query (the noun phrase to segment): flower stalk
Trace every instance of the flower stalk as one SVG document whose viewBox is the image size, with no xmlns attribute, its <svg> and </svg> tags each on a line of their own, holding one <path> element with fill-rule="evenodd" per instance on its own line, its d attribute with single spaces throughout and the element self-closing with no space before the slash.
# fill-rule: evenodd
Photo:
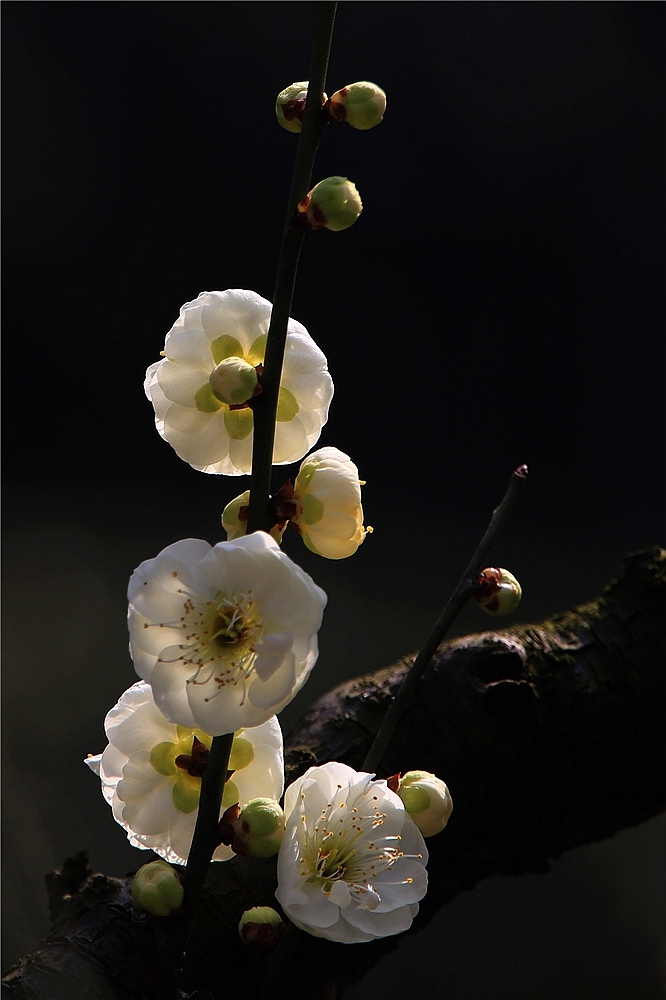
<svg viewBox="0 0 666 1000">
<path fill-rule="evenodd" d="M 219 843 L 218 827 L 222 800 L 234 733 L 213 738 L 210 754 L 202 779 L 198 813 L 190 852 L 184 876 L 184 897 L 179 929 L 182 949 L 185 950 L 193 922 L 197 903 L 207 875 L 212 856 Z"/>
<path fill-rule="evenodd" d="M 255 398 L 253 407 L 254 429 L 250 506 L 248 514 L 248 534 L 258 530 L 270 531 L 271 523 L 269 501 L 277 406 L 288 324 L 301 248 L 305 230 L 295 223 L 297 206 L 309 190 L 318 143 L 327 121 L 321 110 L 321 96 L 324 90 L 337 2 L 318 2 L 307 99 L 299 138 L 288 201 L 286 219 L 278 263 L 262 378 L 262 393 Z M 233 737 L 233 733 L 213 738 L 210 757 L 203 775 L 197 820 L 184 880 L 184 897 L 180 931 L 182 947 L 186 947 L 198 899 L 207 874 L 211 858 L 218 843 L 218 828 L 220 809 Z"/>
<path fill-rule="evenodd" d="M 484 564 L 488 552 L 507 519 L 527 480 L 528 470 L 526 465 L 521 465 L 511 475 L 507 489 L 501 502 L 493 512 L 489 525 L 474 554 L 426 641 L 416 658 L 386 715 L 383 720 L 362 766 L 362 770 L 373 773 L 377 772 L 384 753 L 398 724 L 400 716 L 408 703 L 410 696 L 459 612 L 475 591 L 474 581 Z"/>
<path fill-rule="evenodd" d="M 272 525 L 269 508 L 272 462 L 277 405 L 288 324 L 301 248 L 306 230 L 297 222 L 297 207 L 309 190 L 318 143 L 328 120 L 321 110 L 321 96 L 324 91 L 337 2 L 318 2 L 307 99 L 303 117 L 303 126 L 299 136 L 287 207 L 286 217 L 274 288 L 273 303 L 262 376 L 262 392 L 253 400 L 254 434 L 252 464 L 252 484 L 247 533 L 259 530 L 269 531 Z"/>
</svg>

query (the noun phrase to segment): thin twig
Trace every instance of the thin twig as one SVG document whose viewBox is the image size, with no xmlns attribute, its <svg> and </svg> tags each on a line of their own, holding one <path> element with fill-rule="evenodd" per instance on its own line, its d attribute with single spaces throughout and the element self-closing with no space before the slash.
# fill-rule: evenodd
<svg viewBox="0 0 666 1000">
<path fill-rule="evenodd" d="M 294 223 L 297 206 L 309 190 L 318 143 L 327 121 L 322 111 L 322 95 L 324 91 L 337 2 L 318 2 L 307 98 L 291 181 L 285 223 L 277 270 L 272 309 L 261 381 L 262 391 L 253 401 L 254 432 L 251 487 L 247 531 L 264 530 L 269 532 L 273 523 L 269 509 L 269 500 L 277 407 L 288 325 L 300 253 L 305 231 L 303 227 Z"/>
<path fill-rule="evenodd" d="M 383 721 L 362 766 L 363 771 L 376 773 L 384 753 L 397 726 L 400 717 L 416 684 L 421 677 L 459 612 L 474 592 L 473 582 L 484 565 L 486 555 L 505 522 L 527 479 L 528 470 L 526 465 L 521 465 L 512 473 L 504 498 L 494 511 L 487 529 L 466 569 L 422 648 L 418 654 Z"/>
</svg>

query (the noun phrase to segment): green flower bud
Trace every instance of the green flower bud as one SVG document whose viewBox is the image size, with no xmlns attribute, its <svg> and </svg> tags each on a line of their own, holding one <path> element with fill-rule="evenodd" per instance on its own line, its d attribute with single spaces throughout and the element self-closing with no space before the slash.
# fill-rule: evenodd
<svg viewBox="0 0 666 1000">
<path fill-rule="evenodd" d="M 250 495 L 250 491 L 246 490 L 245 492 L 237 497 L 225 506 L 221 517 L 222 525 L 227 535 L 227 540 L 231 540 L 246 535 L 247 525 L 248 510 Z"/>
<path fill-rule="evenodd" d="M 273 946 L 285 931 L 285 924 L 276 910 L 268 906 L 257 906 L 245 911 L 242 916 L 238 926 L 239 935 L 245 945 L 257 944 L 264 946 Z"/>
<path fill-rule="evenodd" d="M 227 540 L 232 540 L 244 536 L 247 530 L 247 522 L 250 497 L 250 491 L 248 490 L 230 502 L 224 509 L 221 517 L 222 525 L 227 535 Z M 286 526 L 286 522 L 281 527 L 277 524 L 272 525 L 269 534 L 280 544 Z"/>
<path fill-rule="evenodd" d="M 473 596 L 478 603 L 488 613 L 494 616 L 500 616 L 510 613 L 516 609 L 522 597 L 522 589 L 518 581 L 508 570 L 498 567 L 488 567 L 481 571 L 475 583 L 480 592 Z"/>
<path fill-rule="evenodd" d="M 386 94 L 379 86 L 367 81 L 361 81 L 347 86 L 338 91 L 331 97 L 329 105 L 331 115 L 334 119 L 347 121 L 352 127 L 361 130 L 369 130 L 381 122 L 386 108 Z"/>
<path fill-rule="evenodd" d="M 178 909 L 182 903 L 183 895 L 183 887 L 177 873 L 170 865 L 163 861 L 154 861 L 143 866 L 135 875 L 131 889 L 131 894 L 136 905 L 156 916 L 166 916 Z"/>
<path fill-rule="evenodd" d="M 224 360 L 210 373 L 209 380 L 212 392 L 216 399 L 229 405 L 240 406 L 254 396 L 258 383 L 257 373 L 254 367 L 241 358 L 232 356 Z"/>
<path fill-rule="evenodd" d="M 280 125 L 287 130 L 294 133 L 300 133 L 302 126 L 302 118 L 306 102 L 308 87 L 308 81 L 294 83 L 279 93 L 276 102 L 275 110 L 277 119 Z M 326 101 L 328 96 L 323 94 L 322 106 Z"/>
<path fill-rule="evenodd" d="M 442 831 L 446 825 L 453 809 L 452 799 L 445 783 L 430 772 L 415 770 L 405 773 L 400 780 L 397 791 L 404 804 L 406 810 L 424 837 L 430 837 Z"/>
<path fill-rule="evenodd" d="M 251 857 L 266 858 L 278 853 L 284 834 L 285 821 L 284 812 L 277 801 L 269 798 L 259 797 L 249 801 L 243 808 L 234 826 L 236 836 L 242 843 Z"/>
<path fill-rule="evenodd" d="M 341 231 L 353 225 L 361 213 L 363 207 L 360 196 L 354 184 L 345 177 L 333 176 L 320 181 L 306 196 L 297 208 L 304 215 L 310 228 L 316 229 L 326 228 L 332 231 Z"/>
</svg>

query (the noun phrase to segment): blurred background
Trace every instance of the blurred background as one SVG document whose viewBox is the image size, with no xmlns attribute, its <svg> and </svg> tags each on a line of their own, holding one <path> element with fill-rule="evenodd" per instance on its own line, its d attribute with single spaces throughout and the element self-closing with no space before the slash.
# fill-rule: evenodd
<svg viewBox="0 0 666 1000">
<path fill-rule="evenodd" d="M 330 686 L 417 649 L 465 565 L 514 466 L 526 461 L 532 480 L 492 556 L 518 576 L 526 596 L 513 620 L 532 621 L 597 595 L 628 552 L 662 541 L 663 199 L 663 3 L 507 3 L 343 2 L 339 6 L 327 92 L 359 79 L 373 80 L 388 92 L 387 118 L 371 133 L 331 127 L 322 140 L 314 178 L 343 173 L 358 185 L 365 208 L 353 230 L 307 236 L 292 313 L 325 351 L 337 390 L 320 442 L 349 452 L 365 480 L 365 518 L 376 530 L 354 558 L 336 564 L 310 555 L 294 534 L 285 547 L 329 594 L 318 665 L 306 688 L 281 716 L 285 730 Z M 275 124 L 273 105 L 278 90 L 307 76 L 314 10 L 314 3 L 4 3 L 5 148 L 4 889 L 4 967 L 37 945 L 48 926 L 43 874 L 85 847 L 96 869 L 123 875 L 146 858 L 128 845 L 81 759 L 104 748 L 103 716 L 136 678 L 127 651 L 125 589 L 133 567 L 182 536 L 221 540 L 220 512 L 248 481 L 194 473 L 158 436 L 141 384 L 182 304 L 203 290 L 249 287 L 270 299 L 296 139 Z M 548 875 L 493 879 L 453 901 L 424 932 L 400 946 L 349 993 L 350 999 L 656 1000 L 663 996 L 663 817 L 641 826 L 563 856 Z M 493 627 L 477 608 L 465 609 L 454 635 Z"/>
</svg>

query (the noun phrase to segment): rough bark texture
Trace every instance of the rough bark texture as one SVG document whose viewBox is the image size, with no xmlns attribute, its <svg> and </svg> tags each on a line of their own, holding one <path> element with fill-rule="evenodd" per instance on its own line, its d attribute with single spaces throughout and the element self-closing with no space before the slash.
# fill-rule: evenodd
<svg viewBox="0 0 666 1000">
<path fill-rule="evenodd" d="M 545 622 L 476 635 L 443 644 L 423 679 L 382 762 L 383 776 L 416 767 L 435 771 L 448 782 L 456 808 L 445 832 L 430 840 L 429 890 L 410 934 L 418 931 L 441 906 L 489 875 L 548 871 L 550 861 L 571 847 L 596 841 L 649 818 L 665 808 L 666 794 L 661 758 L 664 715 L 666 552 L 655 549 L 627 557 L 618 580 L 611 582 L 597 601 L 554 616 Z M 47 878 L 54 924 L 46 942 L 5 977 L 3 997 L 48 1000 L 87 998 L 166 998 L 178 996 L 166 943 L 168 919 L 146 919 L 132 906 L 127 880 L 92 874 L 84 857 L 78 856 Z M 261 996 L 266 959 L 241 946 L 236 929 L 242 911 L 254 905 L 274 905 L 275 862 L 239 858 L 213 866 L 195 925 L 196 946 L 186 978 L 196 997 Z M 342 685 L 318 701 L 287 742 L 288 781 L 314 764 L 334 759 L 359 767 L 390 701 L 411 661 L 411 656 L 396 665 Z M 338 945 L 291 931 L 270 960 L 272 987 L 262 995 L 300 999 L 299 983 L 308 983 L 307 998 L 336 998 L 396 944 L 391 938 L 357 946 Z M 300 974 L 292 977 L 296 952 Z"/>
</svg>

